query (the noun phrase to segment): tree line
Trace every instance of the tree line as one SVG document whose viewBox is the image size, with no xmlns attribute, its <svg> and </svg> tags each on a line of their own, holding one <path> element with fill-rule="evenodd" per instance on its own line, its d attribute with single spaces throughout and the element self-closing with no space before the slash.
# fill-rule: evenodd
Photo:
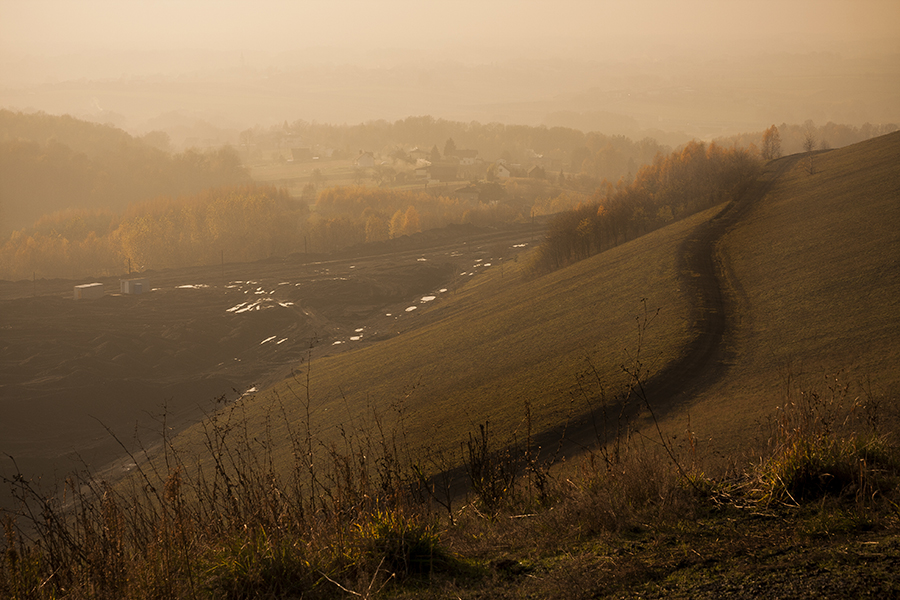
<svg viewBox="0 0 900 600">
<path fill-rule="evenodd" d="M 242 148 L 252 147 L 263 157 L 290 142 L 305 146 L 337 150 L 348 157 L 356 156 L 360 150 L 377 152 L 385 156 L 393 155 L 400 149 L 418 148 L 427 152 L 443 148 L 445 156 L 449 141 L 454 149 L 474 149 L 487 163 L 502 158 L 513 163 L 529 164 L 539 157 L 540 162 L 576 175 L 583 174 L 596 178 L 616 181 L 622 177 L 633 176 L 639 167 L 652 161 L 657 153 L 671 150 L 649 138 L 635 141 L 620 135 L 607 135 L 597 132 L 586 133 L 573 128 L 471 122 L 467 123 L 434 118 L 426 115 L 409 117 L 393 122 L 378 120 L 352 125 L 312 123 L 301 120 L 265 129 L 258 128 L 241 132 Z"/>
<path fill-rule="evenodd" d="M 695 141 L 678 151 L 665 155 L 659 154 L 651 164 L 640 169 L 632 182 L 620 181 L 617 186 L 607 183 L 595 192 L 588 202 L 561 213 L 552 222 L 545 238 L 533 257 L 532 272 L 539 274 L 557 269 L 588 257 L 633 238 L 722 202 L 739 198 L 758 175 L 762 163 L 756 151 L 736 147 L 726 148 L 714 143 L 707 144 Z"/>
<path fill-rule="evenodd" d="M 177 198 L 164 196 L 132 205 L 120 214 L 106 209 L 83 209 L 62 211 L 41 217 L 32 227 L 14 231 L 0 248 L 0 279 L 60 278 L 123 274 L 130 265 L 132 271 L 217 264 L 223 254 L 228 261 L 243 262 L 300 252 L 325 253 L 368 242 L 378 242 L 452 224 L 469 223 L 481 226 L 523 218 L 520 210 L 504 203 L 486 203 L 421 192 L 352 186 L 323 189 L 312 206 L 273 186 L 248 184 L 219 187 Z"/>
<path fill-rule="evenodd" d="M 716 143 L 726 146 L 756 147 L 765 160 L 812 150 L 839 148 L 860 142 L 896 131 L 898 126 L 892 123 L 878 125 L 867 123 L 857 126 L 829 122 L 824 125 L 816 125 L 814 121 L 808 120 L 801 124 L 787 124 L 773 125 L 762 132 L 753 132 L 717 139 Z"/>
<path fill-rule="evenodd" d="M 293 199 L 284 191 L 271 186 L 237 185 L 217 188 L 177 199 L 162 197 L 133 205 L 122 213 L 99 209 L 70 210 L 42 217 L 32 228 L 15 231 L 0 249 L 0 277 L 7 279 L 25 279 L 33 276 L 71 278 L 125 273 L 129 264 L 134 271 L 218 263 L 224 250 L 229 261 L 251 261 L 292 252 L 302 245 L 303 226 L 308 213 L 306 205 Z"/>
</svg>

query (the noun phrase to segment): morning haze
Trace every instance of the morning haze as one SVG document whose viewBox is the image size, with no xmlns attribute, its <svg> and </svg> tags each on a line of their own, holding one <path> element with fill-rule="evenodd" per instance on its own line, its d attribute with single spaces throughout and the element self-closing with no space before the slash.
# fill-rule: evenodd
<svg viewBox="0 0 900 600">
<path fill-rule="evenodd" d="M 0 598 L 511 598 L 900 597 L 900 440 L 900 38 L 897 0 L 459 1 L 0 1 L 0 523 Z"/>
</svg>

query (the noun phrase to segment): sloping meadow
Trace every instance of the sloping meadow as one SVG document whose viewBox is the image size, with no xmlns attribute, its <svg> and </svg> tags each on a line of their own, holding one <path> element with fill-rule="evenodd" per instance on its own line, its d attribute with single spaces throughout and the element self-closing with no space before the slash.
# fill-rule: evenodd
<svg viewBox="0 0 900 600">
<path fill-rule="evenodd" d="M 800 157 L 775 183 L 772 189 L 718 245 L 723 263 L 728 266 L 735 299 L 737 331 L 733 343 L 738 358 L 725 379 L 700 397 L 692 412 L 692 424 L 704 430 L 720 448 L 728 450 L 759 433 L 755 424 L 792 402 L 799 388 L 814 389 L 829 396 L 843 396 L 846 402 L 879 406 L 879 419 L 896 419 L 900 390 L 900 244 L 900 134 L 894 133 L 841 149 Z"/>
</svg>

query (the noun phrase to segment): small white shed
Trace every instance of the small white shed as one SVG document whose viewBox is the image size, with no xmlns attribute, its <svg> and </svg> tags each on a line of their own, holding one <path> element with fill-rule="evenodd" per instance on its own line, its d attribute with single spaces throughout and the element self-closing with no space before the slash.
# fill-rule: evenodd
<svg viewBox="0 0 900 600">
<path fill-rule="evenodd" d="M 75 300 L 99 298 L 104 296 L 104 288 L 102 283 L 96 282 L 98 283 L 83 284 L 74 286 L 74 298 Z"/>
<path fill-rule="evenodd" d="M 150 290 L 148 283 L 147 278 L 136 278 L 134 279 L 120 280 L 120 293 L 125 294 L 141 294 Z"/>
</svg>

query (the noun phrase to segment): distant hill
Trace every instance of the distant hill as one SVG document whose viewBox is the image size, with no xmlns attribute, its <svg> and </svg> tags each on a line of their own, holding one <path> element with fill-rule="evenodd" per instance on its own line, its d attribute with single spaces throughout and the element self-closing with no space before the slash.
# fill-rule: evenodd
<svg viewBox="0 0 900 600">
<path fill-rule="evenodd" d="M 0 110 L 0 235 L 30 225 L 42 215 L 66 209 L 122 209 L 132 202 L 168 195 L 174 196 L 196 192 L 209 187 L 250 181 L 235 152 L 227 148 L 201 153 L 193 151 L 172 155 L 152 145 L 152 140 L 137 139 L 114 127 L 85 122 L 66 115 L 54 116 L 41 113 L 28 114 Z"/>
</svg>

